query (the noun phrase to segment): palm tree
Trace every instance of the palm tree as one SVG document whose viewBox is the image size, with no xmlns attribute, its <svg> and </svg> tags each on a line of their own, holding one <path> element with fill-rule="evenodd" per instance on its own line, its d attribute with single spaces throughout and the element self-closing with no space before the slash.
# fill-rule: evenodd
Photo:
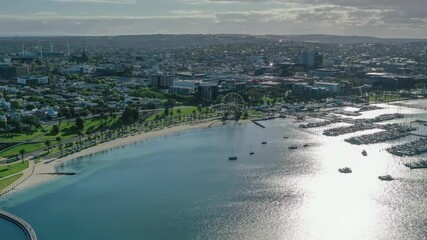
<svg viewBox="0 0 427 240">
<path fill-rule="evenodd" d="M 24 161 L 24 155 L 26 151 L 24 150 L 26 149 L 21 149 L 19 152 L 21 156 L 21 160 L 22 164 Z"/>
<path fill-rule="evenodd" d="M 56 136 L 57 145 L 59 149 L 60 143 L 62 139 L 59 135 L 57 138 Z"/>
<path fill-rule="evenodd" d="M 59 144 L 59 146 L 58 147 L 61 152 L 61 158 L 63 155 L 63 148 L 64 150 L 63 144 Z"/>
<path fill-rule="evenodd" d="M 179 120 L 181 120 L 181 116 L 180 116 L 182 111 L 181 110 L 179 107 L 176 111 L 178 115 Z"/>
<path fill-rule="evenodd" d="M 49 139 L 47 140 L 46 140 L 45 144 L 47 147 L 47 153 L 51 152 L 50 151 L 50 145 L 51 143 Z"/>
</svg>

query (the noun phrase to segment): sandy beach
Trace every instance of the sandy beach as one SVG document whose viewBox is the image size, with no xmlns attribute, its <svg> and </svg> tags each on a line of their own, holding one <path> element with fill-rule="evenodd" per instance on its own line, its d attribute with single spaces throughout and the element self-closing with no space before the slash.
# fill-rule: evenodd
<svg viewBox="0 0 427 240">
<path fill-rule="evenodd" d="M 73 159 L 86 156 L 107 150 L 131 144 L 143 141 L 149 139 L 168 135 L 188 130 L 211 127 L 211 126 L 214 121 L 207 121 L 209 122 L 204 122 L 171 127 L 169 128 L 164 128 L 160 130 L 148 132 L 126 137 L 120 138 L 91 147 L 56 160 L 45 160 L 25 170 L 23 176 L 16 182 L 19 184 L 14 184 L 5 189 L 2 196 L 33 187 L 61 177 L 62 176 L 47 174 L 45 173 L 55 173 L 57 166 Z M 218 123 L 213 125 L 218 127 Z M 223 125 L 220 122 L 219 125 Z"/>
</svg>

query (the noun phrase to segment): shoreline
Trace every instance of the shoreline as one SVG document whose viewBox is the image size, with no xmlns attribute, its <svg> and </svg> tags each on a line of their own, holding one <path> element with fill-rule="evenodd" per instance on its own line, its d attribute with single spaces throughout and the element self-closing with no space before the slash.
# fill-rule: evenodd
<svg viewBox="0 0 427 240">
<path fill-rule="evenodd" d="M 215 121 L 208 121 L 206 122 L 196 123 L 164 128 L 160 130 L 147 132 L 121 138 L 119 138 L 90 147 L 64 157 L 53 160 L 48 159 L 40 162 L 34 166 L 32 174 L 22 181 L 14 187 L 8 189 L 6 193 L 0 195 L 0 199 L 5 196 L 21 191 L 38 186 L 63 176 L 48 174 L 44 173 L 55 173 L 58 166 L 75 159 L 84 157 L 101 152 L 129 145 L 151 139 L 166 136 L 185 131 L 213 127 L 222 125 L 215 124 Z M 250 122 L 251 121 L 245 120 L 238 123 L 239 124 Z"/>
</svg>

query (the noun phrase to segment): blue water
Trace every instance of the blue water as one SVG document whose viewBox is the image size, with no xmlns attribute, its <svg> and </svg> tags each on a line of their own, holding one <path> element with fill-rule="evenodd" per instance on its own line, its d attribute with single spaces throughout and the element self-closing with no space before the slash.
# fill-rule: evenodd
<svg viewBox="0 0 427 240">
<path fill-rule="evenodd" d="M 383 145 L 355 146 L 342 142 L 346 136 L 328 138 L 321 135 L 319 129 L 301 130 L 290 120 L 265 121 L 266 129 L 250 124 L 195 130 L 155 139 L 75 160 L 63 167 L 68 171 L 77 171 L 78 175 L 61 179 L 41 186 L 0 199 L 0 207 L 23 218 L 33 226 L 40 240 L 147 239 L 359 239 L 427 239 L 427 175 L 425 171 L 411 171 L 401 165 L 401 161 L 382 150 Z M 387 167 L 396 180 L 392 182 L 380 182 L 377 177 L 385 173 Z M 349 165 L 353 170 L 353 174 L 339 174 L 337 169 Z M 227 160 L 232 148 L 239 160 L 235 161 Z M 368 157 L 364 157 L 359 153 L 364 147 L 368 152 Z M 288 150 L 289 145 L 299 145 L 299 150 Z M 2 239 L 16 239 L 11 235 L 2 235 Z M 249 157 L 251 146 L 256 154 Z M 303 143 L 309 143 L 311 147 L 303 148 Z M 259 144 L 266 139 L 267 145 Z"/>
<path fill-rule="evenodd" d="M 0 218 L 0 239 L 5 240 L 9 240 L 7 239 L 14 240 L 26 240 L 26 237 L 24 233 L 19 227 L 12 223 L 2 218 Z"/>
</svg>

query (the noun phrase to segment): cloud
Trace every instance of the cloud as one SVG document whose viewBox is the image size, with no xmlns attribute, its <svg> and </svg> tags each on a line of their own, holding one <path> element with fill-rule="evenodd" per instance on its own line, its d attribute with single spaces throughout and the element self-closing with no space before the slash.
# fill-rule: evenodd
<svg viewBox="0 0 427 240">
<path fill-rule="evenodd" d="M 84 3 L 101 4 L 134 4 L 135 2 L 135 0 L 51 0 L 55 2 L 72 3 Z"/>
</svg>

